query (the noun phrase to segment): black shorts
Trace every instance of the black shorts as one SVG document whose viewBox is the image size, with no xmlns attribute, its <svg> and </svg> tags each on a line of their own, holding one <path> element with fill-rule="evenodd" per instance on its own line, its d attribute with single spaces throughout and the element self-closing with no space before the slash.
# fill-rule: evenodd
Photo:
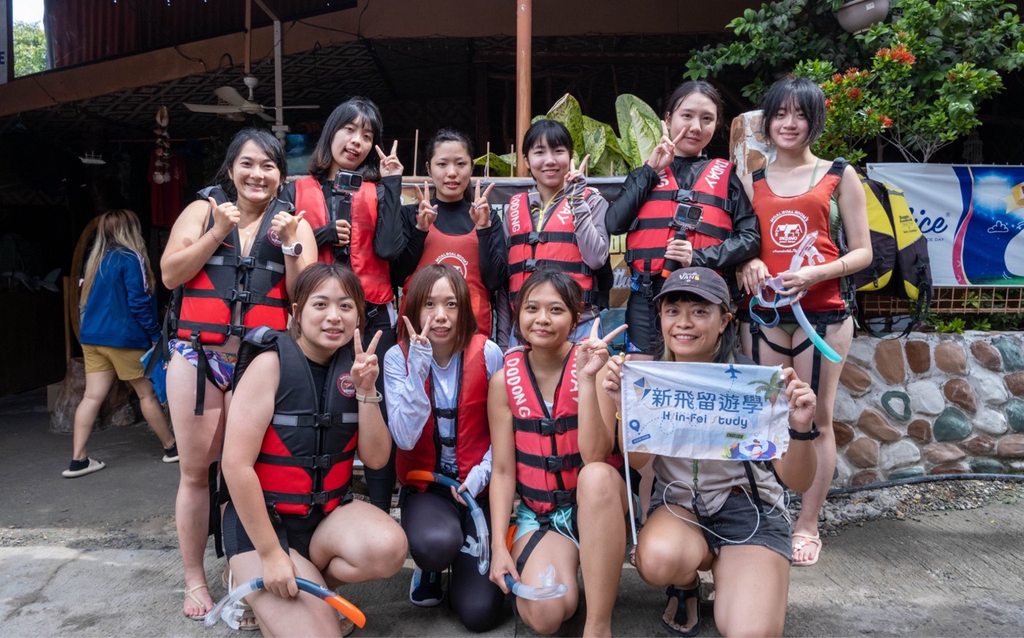
<svg viewBox="0 0 1024 638">
<path fill-rule="evenodd" d="M 321 510 L 315 507 L 308 516 L 279 515 L 271 513 L 271 522 L 282 548 L 287 553 L 290 549 L 294 549 L 305 558 L 310 559 L 310 543 L 317 526 L 328 516 Z M 229 502 L 226 507 L 223 518 L 223 540 L 225 553 L 229 559 L 235 555 L 255 550 L 254 545 L 243 527 L 233 503 Z M 338 506 L 340 507 L 351 501 L 351 495 Z"/>
<path fill-rule="evenodd" d="M 661 335 L 659 318 L 653 298 L 660 290 L 665 281 L 659 277 L 653 277 L 649 291 L 642 290 L 632 292 L 627 302 L 625 317 L 625 321 L 628 325 L 626 337 L 626 349 L 627 353 L 645 354 L 657 357 L 663 351 L 663 340 Z"/>
</svg>

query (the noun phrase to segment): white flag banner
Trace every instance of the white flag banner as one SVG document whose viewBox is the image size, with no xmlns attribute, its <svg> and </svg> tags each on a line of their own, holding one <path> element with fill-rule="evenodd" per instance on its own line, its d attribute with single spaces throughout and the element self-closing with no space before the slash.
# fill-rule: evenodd
<svg viewBox="0 0 1024 638">
<path fill-rule="evenodd" d="M 683 458 L 748 461 L 753 460 L 764 461 L 781 458 L 789 443 L 788 405 L 783 392 L 782 367 L 703 363 L 630 361 L 624 364 L 621 390 L 624 449 L 629 453 L 636 452 Z"/>
</svg>

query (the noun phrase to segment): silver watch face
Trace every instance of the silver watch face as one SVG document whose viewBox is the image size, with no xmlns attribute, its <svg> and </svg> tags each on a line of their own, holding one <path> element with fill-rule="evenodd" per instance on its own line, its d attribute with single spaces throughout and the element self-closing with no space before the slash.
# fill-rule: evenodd
<svg viewBox="0 0 1024 638">
<path fill-rule="evenodd" d="M 282 246 L 282 252 L 286 255 L 293 256 L 297 256 L 301 255 L 304 246 L 300 243 L 296 243 L 289 246 Z"/>
</svg>

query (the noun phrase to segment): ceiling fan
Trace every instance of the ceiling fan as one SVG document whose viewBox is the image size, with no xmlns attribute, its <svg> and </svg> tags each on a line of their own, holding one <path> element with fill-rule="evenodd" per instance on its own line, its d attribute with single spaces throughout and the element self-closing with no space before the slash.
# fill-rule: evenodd
<svg viewBox="0 0 1024 638">
<path fill-rule="evenodd" d="M 219 114 L 232 119 L 237 118 L 241 115 L 256 115 L 273 124 L 271 128 L 279 139 L 283 140 L 289 129 L 283 122 L 283 110 L 287 108 L 294 109 L 319 109 L 317 105 L 284 106 L 282 92 L 282 31 L 280 21 L 263 0 L 254 0 L 245 2 L 246 13 L 244 83 L 248 90 L 248 99 L 244 98 L 237 90 L 229 86 L 218 87 L 214 92 L 222 104 L 210 105 L 184 103 L 184 106 L 193 112 Z M 254 101 L 254 89 L 258 84 L 258 79 L 250 73 L 251 41 L 252 24 L 251 7 L 253 1 L 271 18 L 273 26 L 273 42 L 275 98 L 273 108 L 274 118 L 266 113 L 267 108 Z"/>
<path fill-rule="evenodd" d="M 228 116 L 237 114 L 246 115 L 255 115 L 269 122 L 275 122 L 275 118 L 267 113 L 268 109 L 254 100 L 254 90 L 259 82 L 255 76 L 247 75 L 242 79 L 248 90 L 248 98 L 242 96 L 233 86 L 222 86 L 215 89 L 214 93 L 218 99 L 218 104 L 204 104 L 184 103 L 183 105 L 192 112 L 201 113 L 226 115 Z M 305 105 L 285 106 L 281 105 L 281 109 L 318 109 L 319 105 Z"/>
</svg>

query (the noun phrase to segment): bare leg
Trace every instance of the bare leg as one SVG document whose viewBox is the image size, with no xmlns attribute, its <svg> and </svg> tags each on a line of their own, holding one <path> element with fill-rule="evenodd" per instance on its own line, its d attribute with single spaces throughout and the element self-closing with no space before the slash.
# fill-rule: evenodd
<svg viewBox="0 0 1024 638">
<path fill-rule="evenodd" d="M 837 453 L 832 419 L 834 404 L 843 363 L 833 363 L 822 357 L 820 375 L 817 393 L 817 405 L 815 420 L 821 435 L 813 442 L 817 459 L 817 468 L 812 485 L 802 496 L 801 511 L 793 527 L 793 533 L 813 537 L 818 534 L 818 515 L 826 499 L 836 465 Z M 845 359 L 851 346 L 853 329 L 852 317 L 844 322 L 828 326 L 825 340 Z M 794 367 L 801 379 L 810 383 L 813 363 L 813 350 L 809 348 L 795 358 Z M 800 551 L 794 553 L 793 560 L 798 563 L 807 560 L 812 553 L 819 550 L 816 546 L 806 545 Z M 803 330 L 797 330 L 793 340 L 798 343 L 804 339 Z"/>
<path fill-rule="evenodd" d="M 761 546 L 745 545 L 741 546 L 723 546 L 714 562 L 715 596 L 714 610 L 716 626 L 723 636 L 783 636 L 788 593 L 790 567 L 788 561 L 776 552 Z"/>
<path fill-rule="evenodd" d="M 520 616 L 535 632 L 544 635 L 551 635 L 557 632 L 563 623 L 575 613 L 578 603 L 579 594 L 576 575 L 579 567 L 579 557 L 577 549 L 572 541 L 553 530 L 549 530 L 535 547 L 524 567 L 520 576 L 522 582 L 528 585 L 537 586 L 541 585 L 539 576 L 552 564 L 555 568 L 555 582 L 567 584 L 568 592 L 560 598 L 537 601 L 517 599 L 516 604 Z M 535 532 L 525 536 L 515 543 L 511 552 L 513 559 L 517 559 Z"/>
<path fill-rule="evenodd" d="M 203 561 L 208 536 L 210 503 L 208 475 L 209 465 L 219 457 L 223 440 L 223 422 L 225 394 L 206 379 L 204 415 L 194 416 L 196 377 L 196 369 L 181 356 L 175 353 L 168 366 L 168 396 L 172 421 L 176 424 L 180 477 L 175 507 L 175 516 L 183 564 L 186 590 L 207 583 Z M 204 615 L 214 604 L 207 589 L 200 589 L 193 595 L 205 603 L 205 608 L 186 598 L 183 610 L 186 615 L 192 617 Z"/>
<path fill-rule="evenodd" d="M 163 448 L 167 448 L 175 443 L 175 439 L 169 428 L 166 417 L 153 389 L 152 384 L 146 377 L 139 378 L 129 381 L 140 400 L 140 408 L 147 423 L 160 441 Z"/>
<path fill-rule="evenodd" d="M 73 438 L 73 450 L 72 459 L 83 460 L 87 458 L 87 444 L 103 402 L 113 384 L 116 377 L 113 370 L 86 373 L 86 384 L 82 399 L 75 411 Z"/>
<path fill-rule="evenodd" d="M 313 596 L 301 592 L 294 598 L 281 598 L 264 590 L 249 595 L 245 600 L 255 612 L 263 636 L 342 636 L 338 617 L 332 608 Z M 236 582 L 245 582 L 252 578 L 262 576 L 262 564 L 256 551 L 250 551 L 231 557 L 230 566 Z M 325 585 L 323 577 L 314 565 L 295 551 L 291 549 L 289 553 L 298 576 Z"/>
<path fill-rule="evenodd" d="M 329 584 L 334 586 L 340 583 L 354 583 L 391 577 L 400 570 L 408 553 L 408 543 L 404 532 L 397 522 L 378 508 L 362 501 L 354 501 L 335 509 L 317 528 L 310 542 L 310 559 L 322 571 Z"/>
<path fill-rule="evenodd" d="M 697 571 L 711 566 L 712 555 L 700 529 L 688 522 L 696 520 L 690 512 L 679 506 L 665 506 L 657 509 L 649 517 L 639 535 L 637 551 L 637 570 L 643 580 L 654 587 L 664 587 L 673 586 L 682 589 L 692 589 L 699 584 Z M 698 600 L 694 598 L 686 599 L 688 626 L 677 628 L 683 632 L 693 627 L 698 617 Z M 672 599 L 663 619 L 667 624 L 674 624 L 674 609 Z"/>
<path fill-rule="evenodd" d="M 611 636 L 612 613 L 618 592 L 626 543 L 626 531 L 625 514 L 627 510 L 625 483 L 616 469 L 607 464 L 598 462 L 585 465 L 578 476 L 577 491 L 580 556 L 585 592 L 587 616 L 583 634 L 587 636 Z M 621 506 L 615 507 L 616 501 Z"/>
</svg>

